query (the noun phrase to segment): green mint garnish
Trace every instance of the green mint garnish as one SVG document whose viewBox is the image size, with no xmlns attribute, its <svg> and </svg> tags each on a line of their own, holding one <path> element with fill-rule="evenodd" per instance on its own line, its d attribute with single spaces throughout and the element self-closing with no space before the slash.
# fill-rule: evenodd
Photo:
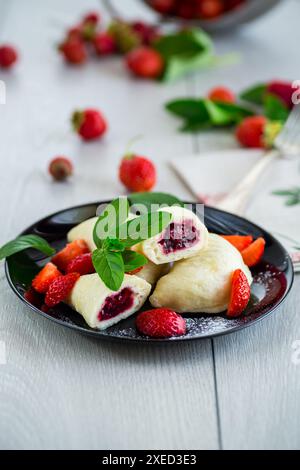
<svg viewBox="0 0 300 470">
<path fill-rule="evenodd" d="M 0 248 L 0 260 L 10 257 L 12 255 L 25 250 L 31 248 L 35 249 L 43 253 L 48 256 L 54 255 L 55 250 L 50 246 L 46 240 L 36 235 L 23 235 L 9 242 Z"/>
</svg>

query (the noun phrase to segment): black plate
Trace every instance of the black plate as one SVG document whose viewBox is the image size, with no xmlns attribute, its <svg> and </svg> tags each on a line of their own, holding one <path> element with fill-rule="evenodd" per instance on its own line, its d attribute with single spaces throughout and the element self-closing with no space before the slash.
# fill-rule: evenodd
<svg viewBox="0 0 300 470">
<path fill-rule="evenodd" d="M 108 339 L 147 342 L 169 342 L 208 338 L 234 332 L 254 324 L 276 310 L 286 297 L 290 290 L 293 282 L 293 268 L 289 255 L 279 242 L 271 235 L 261 228 L 242 218 L 210 207 L 205 207 L 205 222 L 209 231 L 221 234 L 252 234 L 255 238 L 263 236 L 267 242 L 265 253 L 262 262 L 253 270 L 254 282 L 252 288 L 252 298 L 245 314 L 240 318 L 231 320 L 223 316 L 205 316 L 188 314 L 184 315 L 187 320 L 187 334 L 182 337 L 163 340 L 153 340 L 139 335 L 134 326 L 134 316 L 121 322 L 105 331 L 98 331 L 89 327 L 81 316 L 65 305 L 61 304 L 55 308 L 46 311 L 42 308 L 42 303 L 33 305 L 26 300 L 24 295 L 33 278 L 47 260 L 43 255 L 33 250 L 28 250 L 13 256 L 7 260 L 5 267 L 7 279 L 11 287 L 18 297 L 36 313 L 61 325 L 100 339 Z M 24 231 L 23 234 L 31 233 L 39 235 L 47 239 L 55 249 L 60 249 L 66 244 L 66 234 L 72 227 L 89 218 L 95 216 L 96 210 L 100 203 L 94 203 L 71 208 L 58 212 L 39 221 Z M 143 308 L 149 308 L 148 304 Z"/>
</svg>

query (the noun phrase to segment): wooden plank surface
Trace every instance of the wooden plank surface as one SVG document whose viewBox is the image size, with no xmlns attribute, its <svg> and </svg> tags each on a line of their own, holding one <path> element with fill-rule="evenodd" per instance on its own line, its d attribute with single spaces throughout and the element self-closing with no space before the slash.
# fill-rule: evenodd
<svg viewBox="0 0 300 470">
<path fill-rule="evenodd" d="M 159 171 L 158 190 L 172 190 L 183 198 L 188 195 L 165 163 L 175 154 L 191 153 L 194 149 L 191 137 L 175 133 L 172 121 L 165 118 L 162 104 L 174 95 L 185 94 L 190 86 L 188 81 L 165 87 L 128 79 L 120 61 L 92 62 L 81 70 L 65 67 L 53 49 L 65 25 L 73 22 L 88 8 L 85 0 L 53 0 L 49 2 L 13 0 L 9 3 L 0 33 L 0 40 L 8 40 L 20 46 L 22 59 L 13 72 L 0 75 L 7 85 L 7 105 L 0 107 L 1 136 L 0 141 L 1 243 L 14 236 L 27 225 L 51 212 L 76 204 L 112 197 L 123 191 L 116 177 L 119 160 L 129 140 L 134 136 L 142 134 L 144 138 L 137 146 L 137 150 L 147 154 L 156 161 Z M 6 449 L 54 449 L 198 448 L 209 449 L 218 447 L 218 436 L 213 365 L 210 341 L 174 347 L 144 347 L 96 342 L 63 329 L 29 313 L 9 289 L 2 270 L 0 281 L 0 340 L 6 343 L 7 365 L 0 365 L 0 447 Z M 84 145 L 70 132 L 69 115 L 77 107 L 90 105 L 102 108 L 112 126 L 103 143 Z M 55 154 L 65 154 L 73 157 L 76 167 L 76 177 L 67 185 L 53 184 L 46 175 L 45 169 L 49 159 Z M 91 8 L 99 6 L 95 0 L 87 5 Z M 0 4 L 0 15 L 4 10 L 3 0 Z"/>
</svg>

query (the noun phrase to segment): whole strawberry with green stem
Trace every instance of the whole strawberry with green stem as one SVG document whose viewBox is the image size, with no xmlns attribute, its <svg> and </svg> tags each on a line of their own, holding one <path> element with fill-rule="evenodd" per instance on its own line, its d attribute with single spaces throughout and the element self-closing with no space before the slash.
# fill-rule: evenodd
<svg viewBox="0 0 300 470">
<path fill-rule="evenodd" d="M 87 108 L 89 109 L 75 111 L 72 116 L 72 124 L 74 129 L 80 136 L 83 140 L 88 141 L 98 139 L 102 137 L 106 132 L 108 127 L 107 122 L 102 113 L 98 110 L 91 108 Z"/>
<path fill-rule="evenodd" d="M 129 191 L 136 192 L 144 192 L 151 191 L 154 186 L 155 186 L 157 178 L 156 170 L 155 166 L 152 161 L 145 157 L 132 153 L 127 153 L 123 158 L 120 165 L 119 170 L 119 176 L 120 180 Z"/>
</svg>

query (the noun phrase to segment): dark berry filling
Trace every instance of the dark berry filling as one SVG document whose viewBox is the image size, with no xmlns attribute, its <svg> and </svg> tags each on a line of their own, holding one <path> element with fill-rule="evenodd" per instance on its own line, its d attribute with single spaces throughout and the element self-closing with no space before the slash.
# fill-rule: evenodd
<svg viewBox="0 0 300 470">
<path fill-rule="evenodd" d="M 98 316 L 99 321 L 109 320 L 109 319 L 113 318 L 129 309 L 133 306 L 134 302 L 134 297 L 132 289 L 128 288 L 124 288 L 119 292 L 115 294 L 110 296 L 106 299 L 102 308 Z"/>
<path fill-rule="evenodd" d="M 199 238 L 199 231 L 194 225 L 192 220 L 186 220 L 177 224 L 176 222 L 171 223 L 165 232 L 162 239 L 158 242 L 161 246 L 164 253 L 167 254 L 177 251 L 189 248 L 193 246 L 198 242 Z"/>
</svg>

